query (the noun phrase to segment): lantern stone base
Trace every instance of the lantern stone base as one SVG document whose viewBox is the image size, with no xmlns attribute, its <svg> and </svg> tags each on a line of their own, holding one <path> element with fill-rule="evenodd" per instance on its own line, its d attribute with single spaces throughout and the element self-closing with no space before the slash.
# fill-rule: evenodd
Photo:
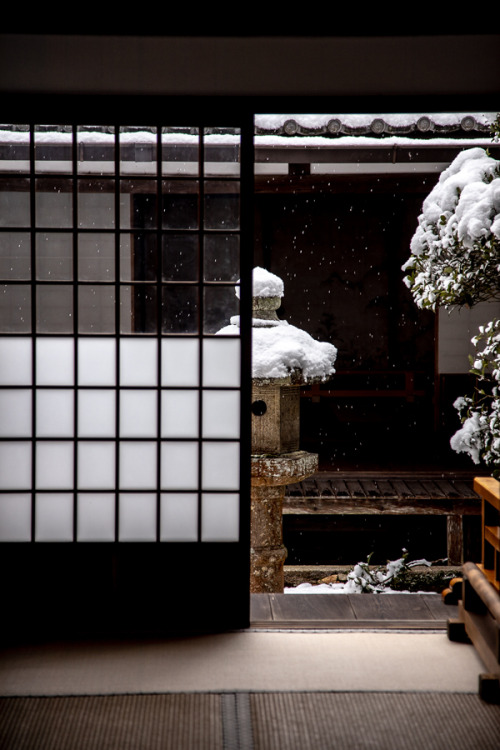
<svg viewBox="0 0 500 750">
<path fill-rule="evenodd" d="M 300 481 L 317 472 L 318 466 L 318 455 L 299 450 L 293 452 L 276 455 L 251 455 L 251 483 L 256 486 L 263 485 L 268 486 L 293 484 Z"/>
<path fill-rule="evenodd" d="M 301 481 L 317 471 L 318 463 L 318 455 L 296 450 L 292 453 L 275 456 L 252 456 L 251 461 L 251 564 L 250 587 L 251 593 L 282 593 L 284 589 L 284 562 L 287 556 L 287 549 L 283 546 L 282 511 L 286 485 Z"/>
</svg>

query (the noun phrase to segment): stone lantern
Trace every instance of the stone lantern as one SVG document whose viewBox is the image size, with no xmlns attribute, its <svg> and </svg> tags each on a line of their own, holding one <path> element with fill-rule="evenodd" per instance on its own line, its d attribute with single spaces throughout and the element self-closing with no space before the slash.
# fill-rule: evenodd
<svg viewBox="0 0 500 750">
<path fill-rule="evenodd" d="M 263 269 L 255 268 L 253 277 L 252 420 L 251 495 L 251 593 L 284 592 L 284 563 L 287 553 L 283 544 L 282 511 L 286 485 L 298 482 L 315 473 L 318 467 L 318 455 L 300 450 L 300 385 L 325 379 L 333 374 L 337 351 L 333 345 L 315 341 L 305 332 L 279 320 L 277 314 L 283 294 L 283 281 Z"/>
<path fill-rule="evenodd" d="M 316 341 L 307 333 L 278 318 L 277 314 L 284 292 L 283 280 L 262 268 L 254 268 L 253 275 L 252 371 L 251 537 L 251 568 L 250 589 L 252 593 L 278 593 L 284 590 L 284 563 L 287 553 L 283 544 L 282 511 L 286 485 L 298 482 L 315 473 L 318 467 L 318 455 L 300 450 L 300 385 L 326 380 L 335 372 L 334 367 L 337 351 L 333 345 Z M 239 318 L 232 318 L 230 326 L 220 330 L 220 334 L 231 333 L 239 323 Z"/>
</svg>

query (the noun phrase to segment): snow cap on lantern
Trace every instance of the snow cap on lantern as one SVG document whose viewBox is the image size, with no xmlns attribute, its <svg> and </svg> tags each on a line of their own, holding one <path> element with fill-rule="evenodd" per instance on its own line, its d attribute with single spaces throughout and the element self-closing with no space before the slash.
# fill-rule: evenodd
<svg viewBox="0 0 500 750">
<path fill-rule="evenodd" d="M 325 381 L 335 373 L 334 365 L 337 355 L 337 348 L 330 343 L 316 341 L 305 331 L 278 319 L 277 313 L 284 295 L 284 284 L 281 278 L 260 267 L 256 267 L 253 271 L 252 377 L 261 381 L 280 380 L 286 383 L 295 384 Z M 230 325 L 220 330 L 219 335 L 238 333 L 239 323 L 239 315 L 231 318 Z"/>
<path fill-rule="evenodd" d="M 252 371 L 252 454 L 278 455 L 289 454 L 299 450 L 300 415 L 300 384 L 327 380 L 335 372 L 334 365 L 338 350 L 331 344 L 316 341 L 306 332 L 278 318 L 277 312 L 284 294 L 284 285 L 282 279 L 263 268 L 256 267 L 253 271 Z M 219 334 L 237 334 L 240 321 L 238 316 L 231 318 L 231 324 L 221 330 Z"/>
</svg>

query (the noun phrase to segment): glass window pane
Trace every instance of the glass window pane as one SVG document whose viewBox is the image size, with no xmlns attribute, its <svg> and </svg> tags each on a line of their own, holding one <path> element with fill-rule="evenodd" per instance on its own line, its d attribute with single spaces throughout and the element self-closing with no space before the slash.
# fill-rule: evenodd
<svg viewBox="0 0 500 750">
<path fill-rule="evenodd" d="M 78 227 L 86 229 L 113 229 L 115 226 L 115 205 L 114 184 L 114 180 L 87 180 L 83 179 L 78 181 Z"/>
<path fill-rule="evenodd" d="M 101 390 L 95 389 L 85 390 L 81 389 L 78 393 L 78 437 L 114 437 L 116 433 L 116 398 L 114 390 Z"/>
<path fill-rule="evenodd" d="M 206 286 L 204 289 L 204 322 L 203 329 L 205 334 L 216 333 L 229 324 L 232 317 L 239 314 L 239 299 L 235 296 L 235 286 Z"/>
<path fill-rule="evenodd" d="M 162 392 L 161 437 L 198 437 L 199 431 L 198 417 L 199 409 L 199 399 L 198 392 L 194 390 L 170 390 Z"/>
<path fill-rule="evenodd" d="M 193 333 L 198 333 L 198 288 L 194 286 L 169 285 L 162 288 L 162 333 L 166 334 Z"/>
<path fill-rule="evenodd" d="M 157 199 L 156 194 L 157 190 L 155 182 L 150 180 L 122 180 L 120 183 L 120 229 L 154 229 L 157 225 Z"/>
<path fill-rule="evenodd" d="M 22 493 L 2 493 L 0 496 L 0 542 L 25 542 L 31 540 L 31 495 Z"/>
<path fill-rule="evenodd" d="M 0 287 L 0 329 L 2 332 L 23 333 L 27 333 L 31 331 L 31 293 L 30 286 L 26 284 L 5 284 Z"/>
<path fill-rule="evenodd" d="M 230 493 L 221 494 L 213 493 L 202 493 L 202 510 L 201 539 L 205 542 L 235 542 L 239 540 L 239 495 Z"/>
<path fill-rule="evenodd" d="M 120 437 L 156 437 L 158 429 L 158 415 L 157 392 L 144 390 L 122 390 L 120 394 Z"/>
<path fill-rule="evenodd" d="M 32 465 L 31 442 L 20 441 L 12 442 L 2 441 L 0 444 L 0 489 L 30 489 L 32 485 Z"/>
<path fill-rule="evenodd" d="M 202 488 L 209 490 L 235 490 L 239 489 L 239 443 L 235 442 L 204 442 L 202 449 Z"/>
<path fill-rule="evenodd" d="M 199 186 L 197 181 L 185 182 L 180 182 L 173 180 L 163 182 L 162 225 L 163 229 L 184 230 L 197 229 L 199 225 L 198 213 L 199 207 Z"/>
<path fill-rule="evenodd" d="M 29 280 L 31 276 L 31 245 L 30 234 L 23 232 L 6 232 L 0 232 L 0 278 L 7 280 L 16 279 L 23 280 Z"/>
<path fill-rule="evenodd" d="M 161 485 L 162 489 L 189 489 L 194 490 L 198 488 L 198 443 L 194 442 L 163 442 L 161 448 Z"/>
<path fill-rule="evenodd" d="M 80 338 L 78 341 L 78 383 L 81 385 L 108 385 L 112 386 L 116 384 L 116 344 L 114 340 L 109 340 L 102 338 Z"/>
<path fill-rule="evenodd" d="M 157 128 L 150 126 L 132 128 L 126 126 L 120 128 L 119 138 L 120 146 L 120 170 L 121 174 L 151 174 L 156 172 L 157 150 Z"/>
<path fill-rule="evenodd" d="M 30 385 L 32 381 L 32 341 L 28 338 L 11 337 L 5 338 L 0 338 L 0 385 Z"/>
<path fill-rule="evenodd" d="M 115 333 L 115 289 L 111 286 L 101 286 L 79 285 L 78 290 L 78 329 L 80 333 Z"/>
<path fill-rule="evenodd" d="M 163 128 L 161 137 L 162 141 L 162 173 L 165 175 L 173 175 L 177 174 L 182 175 L 197 176 L 199 173 L 199 130 L 196 128 Z"/>
<path fill-rule="evenodd" d="M 74 434 L 74 394 L 72 390 L 48 389 L 37 389 L 36 394 L 36 433 L 37 437 L 72 437 Z"/>
<path fill-rule="evenodd" d="M 2 389 L 0 392 L 0 436 L 5 437 L 30 437 L 32 432 L 31 420 L 32 402 L 31 391 L 23 389 Z"/>
<path fill-rule="evenodd" d="M 212 438 L 239 438 L 240 434 L 240 391 L 205 391 L 203 393 L 203 437 Z"/>
<path fill-rule="evenodd" d="M 157 287 L 149 284 L 136 284 L 129 286 L 122 286 L 120 290 L 120 333 L 151 334 L 157 333 Z"/>
<path fill-rule="evenodd" d="M 157 249 L 157 239 L 155 234 L 151 233 L 142 233 L 136 232 L 129 234 L 122 234 L 120 238 L 120 278 L 125 281 L 155 281 L 157 278 L 158 256 Z"/>
<path fill-rule="evenodd" d="M 121 489 L 155 489 L 157 485 L 157 446 L 155 442 L 145 442 L 129 441 L 120 443 L 120 456 L 119 479 Z"/>
<path fill-rule="evenodd" d="M 215 337 L 203 341 L 203 385 L 215 387 L 239 387 L 240 383 L 240 343 L 238 339 L 228 339 L 224 337 Z"/>
<path fill-rule="evenodd" d="M 53 338 L 45 337 L 36 339 L 36 383 L 39 385 L 73 385 L 74 381 L 74 341 L 70 338 Z"/>
<path fill-rule="evenodd" d="M 175 338 L 161 340 L 162 360 L 162 386 L 198 386 L 199 380 L 199 342 L 197 339 Z"/>
<path fill-rule="evenodd" d="M 198 498 L 197 494 L 191 493 L 162 493 L 161 500 L 160 541 L 189 542 L 197 541 L 198 537 Z"/>
<path fill-rule="evenodd" d="M 82 174 L 90 173 L 99 174 L 105 174 L 114 173 L 115 169 L 115 131 L 113 126 L 98 126 L 84 125 L 77 128 L 78 161 L 77 166 L 78 172 Z"/>
<path fill-rule="evenodd" d="M 73 443 L 69 441 L 51 441 L 43 442 L 39 441 L 36 445 L 36 489 L 70 489 L 74 486 L 73 475 Z"/>
<path fill-rule="evenodd" d="M 240 172 L 240 147 L 241 131 L 237 128 L 206 128 L 204 131 L 204 143 L 205 149 L 204 156 L 205 160 L 204 167 L 204 173 L 207 175 L 224 175 L 239 176 Z"/>
<path fill-rule="evenodd" d="M 66 228 L 72 227 L 73 219 L 73 211 L 72 180 L 67 178 L 59 180 L 55 179 L 36 179 L 35 214 L 36 226 L 41 227 Z"/>
<path fill-rule="evenodd" d="M 113 281 L 115 278 L 115 242 L 113 234 L 95 233 L 80 233 L 78 236 L 78 278 L 82 281 Z"/>
<path fill-rule="evenodd" d="M 164 281 L 196 281 L 198 278 L 198 239 L 197 235 L 189 234 L 168 234 L 163 236 L 162 245 L 162 277 Z"/>
<path fill-rule="evenodd" d="M 36 320 L 37 332 L 42 333 L 72 333 L 74 328 L 73 301 L 73 286 L 64 284 L 43 284 L 36 287 Z"/>
<path fill-rule="evenodd" d="M 37 493 L 35 504 L 35 540 L 39 542 L 69 542 L 73 540 L 73 495 L 70 493 Z"/>
<path fill-rule="evenodd" d="M 92 542 L 110 542 L 114 541 L 115 535 L 115 496 L 111 493 L 79 493 L 77 499 L 77 540 L 83 542 L 87 541 Z"/>
<path fill-rule="evenodd" d="M 101 441 L 83 441 L 78 443 L 77 449 L 78 473 L 78 489 L 95 489 L 106 490 L 115 488 L 115 446 L 114 442 Z"/>
<path fill-rule="evenodd" d="M 34 134 L 35 156 L 35 171 L 41 173 L 70 173 L 72 170 L 73 139 L 71 126 L 63 125 L 36 125 Z"/>
<path fill-rule="evenodd" d="M 204 212 L 204 225 L 205 229 L 216 230 L 235 230 L 239 228 L 240 220 L 240 207 L 239 182 L 218 182 L 206 181 Z"/>
<path fill-rule="evenodd" d="M 30 185 L 29 180 L 18 178 L 5 178 L 0 181 L 0 227 L 30 227 Z"/>
<path fill-rule="evenodd" d="M 122 493 L 119 498 L 119 541 L 125 542 L 156 541 L 156 520 L 157 516 L 156 495 L 151 493 Z"/>
<path fill-rule="evenodd" d="M 30 163 L 30 145 L 31 135 L 28 125 L 2 125 L 0 128 L 0 170 L 8 172 L 24 172 L 29 171 Z"/>
<path fill-rule="evenodd" d="M 130 386 L 157 386 L 158 374 L 157 370 L 158 366 L 158 355 L 157 342 L 153 340 L 146 340 L 121 338 L 120 342 L 120 381 L 121 385 Z"/>
<path fill-rule="evenodd" d="M 72 280 L 73 276 L 73 258 L 72 235 L 68 233 L 39 233 L 36 237 L 36 278 L 42 280 L 51 280 L 55 281 L 64 280 Z"/>
<path fill-rule="evenodd" d="M 239 255 L 239 235 L 231 234 L 209 234 L 204 236 L 204 279 L 207 281 L 236 281 L 240 278 Z"/>
</svg>

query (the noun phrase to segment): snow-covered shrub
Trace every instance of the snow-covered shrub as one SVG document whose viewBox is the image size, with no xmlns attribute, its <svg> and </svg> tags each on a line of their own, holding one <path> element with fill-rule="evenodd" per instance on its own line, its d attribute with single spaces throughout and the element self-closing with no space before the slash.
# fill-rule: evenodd
<svg viewBox="0 0 500 750">
<path fill-rule="evenodd" d="M 434 310 L 440 306 L 445 308 L 471 306 L 483 301 L 500 298 L 500 161 L 493 159 L 482 147 L 462 151 L 441 175 L 437 184 L 425 200 L 416 231 L 410 244 L 411 256 L 403 266 L 404 280 L 419 307 Z M 500 475 L 500 400 L 499 383 L 500 361 L 500 321 L 494 320 L 482 328 L 473 340 L 474 344 L 484 342 L 484 347 L 471 362 L 471 373 L 477 377 L 477 385 L 473 396 L 460 397 L 455 403 L 463 426 L 450 440 L 453 451 L 468 453 L 475 463 L 483 461 L 491 467 L 494 476 Z M 498 140 L 500 132 L 500 114 L 492 127 L 493 140 Z"/>
<path fill-rule="evenodd" d="M 458 412 L 463 426 L 451 439 L 451 446 L 455 451 L 468 453 L 476 464 L 482 461 L 491 467 L 494 476 L 500 476 L 500 320 L 497 319 L 480 328 L 479 334 L 472 339 L 474 345 L 482 344 L 482 348 L 471 361 L 471 373 L 477 377 L 477 385 L 473 396 L 462 397 L 456 400 L 454 405 Z"/>
<path fill-rule="evenodd" d="M 374 568 L 370 568 L 371 554 L 368 558 L 366 562 L 357 563 L 348 574 L 345 589 L 345 593 L 380 593 L 389 588 L 391 583 L 395 582 L 397 578 L 406 573 L 413 567 L 423 565 L 430 566 L 431 563 L 423 559 L 407 562 L 409 552 L 403 548 L 402 553 L 402 557 L 394 561 L 388 561 L 386 565 Z"/>
<path fill-rule="evenodd" d="M 494 159 L 482 148 L 473 148 L 461 152 L 447 169 L 443 171 L 437 184 L 425 200 L 416 231 L 410 244 L 411 256 L 402 268 L 406 273 L 404 280 L 419 307 L 435 310 L 437 306 L 471 306 L 479 302 L 500 296 L 500 162 Z"/>
</svg>

